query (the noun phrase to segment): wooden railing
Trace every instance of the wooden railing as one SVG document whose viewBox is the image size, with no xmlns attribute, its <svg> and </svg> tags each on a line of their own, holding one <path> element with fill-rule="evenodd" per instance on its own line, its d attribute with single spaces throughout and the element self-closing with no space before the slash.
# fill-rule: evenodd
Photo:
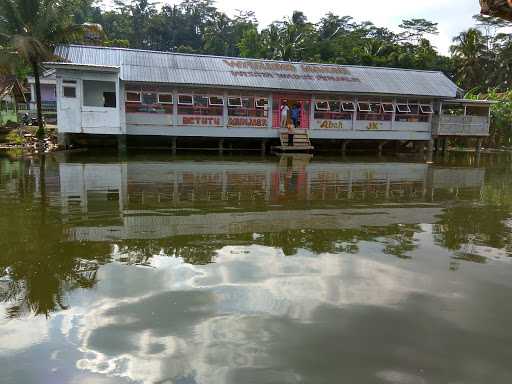
<svg viewBox="0 0 512 384">
<path fill-rule="evenodd" d="M 434 116 L 433 121 L 433 134 L 437 136 L 489 136 L 489 128 L 490 122 L 488 116 L 453 116 L 443 115 L 441 116 Z"/>
</svg>

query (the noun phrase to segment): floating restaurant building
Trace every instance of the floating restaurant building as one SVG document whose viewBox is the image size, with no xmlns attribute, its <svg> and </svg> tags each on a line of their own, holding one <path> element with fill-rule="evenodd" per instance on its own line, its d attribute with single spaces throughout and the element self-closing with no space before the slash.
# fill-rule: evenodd
<svg viewBox="0 0 512 384">
<path fill-rule="evenodd" d="M 490 110 L 488 102 L 459 99 L 461 90 L 441 72 L 372 67 L 284 62 L 115 48 L 70 45 L 58 47 L 55 52 L 64 61 L 47 65 L 56 69 L 59 138 L 66 143 L 80 142 L 95 143 L 117 142 L 122 146 L 146 142 L 175 148 L 182 143 L 205 140 L 218 143 L 219 148 L 234 147 L 279 142 L 281 129 L 281 105 L 299 107 L 298 129 L 303 131 L 314 144 L 339 142 L 345 149 L 347 143 L 357 140 L 374 141 L 383 144 L 389 141 L 431 143 L 434 139 L 454 136 L 483 137 L 489 134 Z"/>
</svg>

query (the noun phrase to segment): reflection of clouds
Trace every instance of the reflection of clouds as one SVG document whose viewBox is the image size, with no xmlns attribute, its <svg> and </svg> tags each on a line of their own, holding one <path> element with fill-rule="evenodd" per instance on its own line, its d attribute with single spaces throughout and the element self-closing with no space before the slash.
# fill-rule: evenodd
<svg viewBox="0 0 512 384">
<path fill-rule="evenodd" d="M 0 303 L 0 355 L 5 354 L 22 351 L 40 343 L 46 340 L 49 332 L 47 320 L 43 317 L 31 317 L 20 319 L 7 319 L 6 304 Z"/>
<path fill-rule="evenodd" d="M 270 350 L 273 341 L 284 332 L 278 318 L 305 324 L 314 322 L 315 311 L 324 306 L 343 308 L 349 305 L 365 305 L 391 308 L 403 302 L 412 293 L 421 293 L 429 284 L 429 280 L 422 275 L 370 259 L 345 255 L 322 254 L 315 257 L 306 252 L 299 252 L 298 256 L 288 257 L 274 248 L 254 245 L 245 247 L 227 246 L 218 251 L 215 264 L 194 267 L 164 256 L 154 256 L 150 265 L 157 267 L 155 285 L 142 297 L 119 298 L 114 295 L 100 300 L 83 312 L 70 310 L 63 324 L 63 333 L 77 336 L 83 356 L 77 363 L 77 367 L 90 372 L 127 378 L 147 383 L 159 381 L 197 383 L 220 383 L 229 382 L 247 370 L 261 370 L 276 382 L 295 383 L 303 381 L 298 373 L 284 369 L 269 370 L 273 365 Z M 136 288 L 138 280 L 118 279 L 122 289 L 129 285 Z M 108 280 L 111 276 L 105 274 L 101 280 Z M 112 268 L 109 273 L 114 277 L 116 270 Z"/>
</svg>

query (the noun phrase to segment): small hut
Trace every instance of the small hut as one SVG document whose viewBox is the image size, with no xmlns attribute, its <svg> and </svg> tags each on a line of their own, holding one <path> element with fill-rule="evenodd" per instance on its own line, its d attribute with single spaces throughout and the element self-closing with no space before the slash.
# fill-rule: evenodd
<svg viewBox="0 0 512 384">
<path fill-rule="evenodd" d="M 512 21 L 512 0 L 480 0 L 481 10 L 481 14 L 501 18 L 507 20 Z"/>
<path fill-rule="evenodd" d="M 18 119 L 17 114 L 17 103 L 26 103 L 25 89 L 15 76 L 0 76 L 0 126 L 9 122 L 17 122 Z"/>
</svg>

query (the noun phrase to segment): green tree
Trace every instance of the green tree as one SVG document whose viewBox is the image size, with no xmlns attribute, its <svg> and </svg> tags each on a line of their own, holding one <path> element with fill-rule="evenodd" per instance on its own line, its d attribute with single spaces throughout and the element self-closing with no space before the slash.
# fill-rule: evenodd
<svg viewBox="0 0 512 384">
<path fill-rule="evenodd" d="M 5 58 L 22 59 L 31 69 L 35 79 L 36 96 L 39 127 L 37 134 L 39 138 L 45 135 L 44 124 L 42 115 L 40 77 L 41 63 L 53 58 L 53 48 L 57 43 L 78 41 L 83 39 L 86 28 L 73 23 L 72 14 L 77 5 L 74 1 L 54 0 L 0 0 L 0 37 L 4 43 L 0 54 Z"/>
<path fill-rule="evenodd" d="M 454 45 L 451 46 L 450 50 L 453 56 L 455 64 L 455 74 L 461 86 L 466 89 L 471 89 L 477 87 L 480 89 L 485 89 L 486 81 L 485 82 L 488 61 L 487 52 L 484 36 L 478 29 L 472 28 L 467 31 L 461 33 L 453 39 Z"/>
<path fill-rule="evenodd" d="M 403 20 L 399 27 L 404 30 L 402 36 L 404 39 L 417 44 L 423 39 L 425 38 L 425 35 L 435 35 L 439 34 L 438 27 L 438 23 L 431 22 L 425 19 L 412 19 L 408 20 Z"/>
</svg>

